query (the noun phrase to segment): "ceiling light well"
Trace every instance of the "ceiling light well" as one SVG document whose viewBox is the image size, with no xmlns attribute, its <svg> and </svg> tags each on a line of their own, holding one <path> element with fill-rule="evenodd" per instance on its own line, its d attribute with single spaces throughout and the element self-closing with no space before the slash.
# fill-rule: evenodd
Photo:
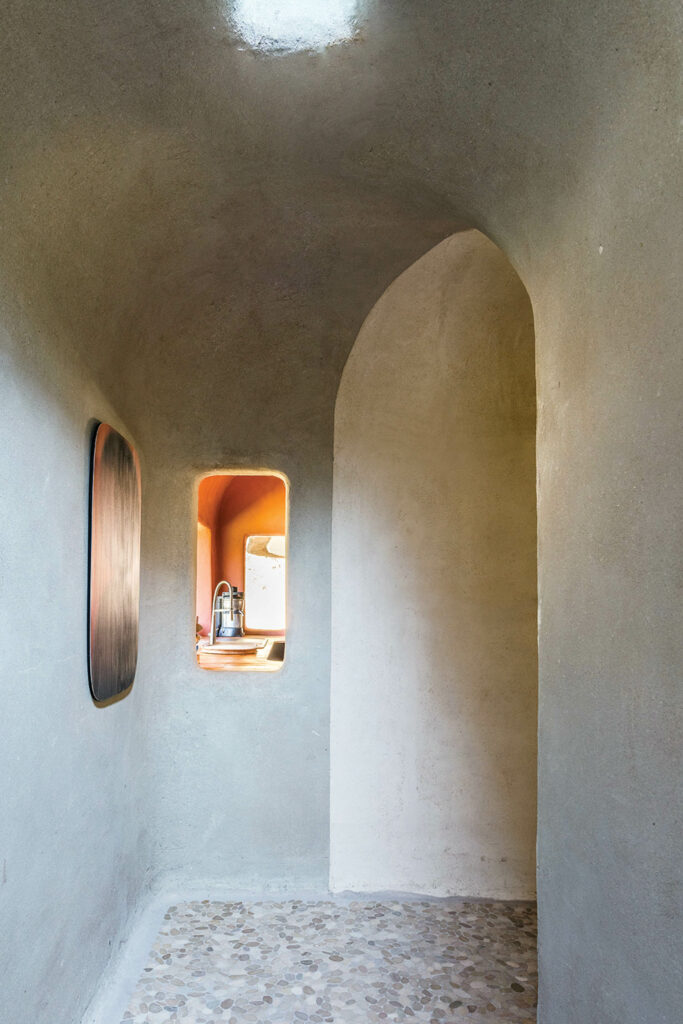
<svg viewBox="0 0 683 1024">
<path fill-rule="evenodd" d="M 230 19 L 238 35 L 251 49 L 279 53 L 306 50 L 317 50 L 351 39 L 356 32 L 357 0 L 233 0 L 230 12 Z"/>
</svg>

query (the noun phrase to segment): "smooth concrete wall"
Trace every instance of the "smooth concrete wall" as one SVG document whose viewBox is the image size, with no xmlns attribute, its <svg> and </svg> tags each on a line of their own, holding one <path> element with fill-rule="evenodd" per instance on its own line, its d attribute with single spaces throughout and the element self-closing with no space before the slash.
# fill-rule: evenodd
<svg viewBox="0 0 683 1024">
<path fill-rule="evenodd" d="M 207 895 L 216 887 L 255 891 L 326 891 L 329 849 L 327 728 L 329 681 L 329 593 L 317 582 L 329 569 L 330 479 L 302 454 L 276 456 L 253 463 L 250 468 L 282 470 L 290 480 L 290 506 L 287 658 L 278 673 L 211 673 L 197 667 L 194 644 L 194 496 L 198 475 L 212 467 L 198 464 L 196 472 L 161 464 L 149 473 L 143 527 L 147 556 L 155 567 L 142 581 L 141 630 L 149 641 L 141 658 L 141 673 L 154 708 L 154 728 L 149 737 L 147 771 L 155 798 L 151 821 L 155 837 L 155 865 L 160 885 L 181 888 L 189 884 L 205 884 Z M 243 465 L 233 449 L 221 463 L 227 468 Z"/>
<path fill-rule="evenodd" d="M 389 287 L 366 320 L 347 362 L 338 394 L 335 419 L 332 590 L 331 779 L 331 887 L 336 890 L 388 890 L 515 899 L 535 898 L 537 659 L 534 335 L 530 301 L 517 275 L 501 251 L 476 231 L 457 234 L 428 253 Z"/>
<path fill-rule="evenodd" d="M 499 0 L 359 2 L 355 41 L 317 53 L 256 55 L 235 37 L 222 6 L 207 0 L 75 0 L 51 5 L 5 0 L 0 41 L 1 277 L 50 345 L 65 330 L 137 439 L 145 455 L 141 666 L 136 686 L 156 708 L 144 771 L 154 789 L 154 870 L 265 886 L 278 878 L 323 886 L 327 877 L 330 546 L 333 406 L 341 372 L 366 314 L 400 271 L 461 227 L 477 227 L 497 243 L 516 267 L 532 300 L 537 345 L 539 517 L 539 885 L 542 1024 L 670 1024 L 680 1016 L 681 864 L 677 808 L 680 802 L 680 640 L 677 530 L 680 495 L 680 229 L 677 218 L 681 8 L 679 0 L 576 0 L 572 4 Z M 282 469 L 291 479 L 289 662 L 274 680 L 235 675 L 218 686 L 193 666 L 195 508 L 192 495 L 198 473 L 233 466 Z"/>
<path fill-rule="evenodd" d="M 87 559 L 90 444 L 96 418 L 126 429 L 72 352 L 55 338 L 37 335 L 7 297 L 0 304 L 0 614 L 0 920 L 2 924 L 0 1019 L 15 1024 L 34 1024 L 39 1021 L 75 1024 L 99 986 L 102 973 L 126 936 L 129 919 L 149 876 L 151 843 L 144 783 L 140 774 L 146 729 L 144 688 L 136 683 L 127 699 L 108 707 L 96 708 L 89 693 L 87 662 Z"/>
</svg>

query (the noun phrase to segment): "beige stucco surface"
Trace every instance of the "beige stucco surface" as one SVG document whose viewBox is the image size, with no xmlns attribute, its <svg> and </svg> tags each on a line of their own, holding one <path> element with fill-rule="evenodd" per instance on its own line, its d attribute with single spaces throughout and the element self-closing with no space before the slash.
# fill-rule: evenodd
<svg viewBox="0 0 683 1024">
<path fill-rule="evenodd" d="M 122 866 L 145 861 L 146 878 L 323 887 L 329 870 L 330 549 L 334 402 L 341 372 L 364 318 L 399 272 L 459 228 L 475 226 L 500 246 L 517 270 L 532 301 L 537 346 L 539 598 L 539 885 L 542 1024 L 673 1024 L 680 1012 L 680 543 L 680 378 L 679 67 L 680 3 L 613 0 L 359 3 L 359 31 L 351 43 L 316 53 L 258 55 L 242 45 L 215 0 L 71 0 L 58 4 L 6 1 L 0 38 L 0 315 L 12 358 L 1 371 L 31 412 L 36 380 L 47 375 L 57 389 L 41 424 L 4 404 L 3 478 L 28 479 L 42 471 L 44 428 L 100 415 L 99 392 L 136 442 L 143 456 L 142 625 L 131 774 L 143 780 L 136 817 L 148 837 L 136 852 L 129 828 L 111 826 L 103 843 L 102 892 L 118 893 Z M 131 902 L 112 899 L 106 932 L 93 931 L 92 889 L 70 890 L 56 932 L 36 943 L 25 927 L 55 895 L 53 865 L 81 866 L 82 832 L 99 821 L 87 782 L 96 750 L 119 750 L 127 701 L 103 714 L 95 731 L 59 703 L 42 717 L 40 680 L 7 658 L 1 666 L 3 700 L 11 706 L 16 687 L 29 696 L 27 735 L 42 758 L 29 773 L 10 756 L 3 828 L 7 883 L 2 888 L 4 933 L 18 938 L 3 952 L 4 1013 L 18 1022 L 37 978 L 60 974 L 31 1004 L 30 1024 L 78 1017 L 126 927 Z M 253 676 L 208 681 L 194 663 L 193 491 L 198 473 L 231 466 L 280 469 L 291 479 L 290 622 L 286 668 L 255 686 Z M 26 579 L 44 579 L 76 623 L 84 601 L 83 561 L 49 562 L 25 537 L 26 514 L 13 504 L 2 524 L 2 567 L 27 550 Z M 58 831 L 51 830 L 53 793 L 41 784 L 64 763 L 55 735 L 69 737 L 82 769 L 58 795 Z M 32 622 L 31 593 L 6 577 L 16 620 Z M 57 539 L 75 521 L 69 502 L 49 507 Z M 57 951 L 88 947 L 86 964 Z M 45 671 L 59 684 L 62 670 L 50 661 Z"/>
<path fill-rule="evenodd" d="M 524 899 L 535 897 L 537 672 L 536 602 L 535 397 L 533 319 L 528 295 L 503 253 L 477 232 L 463 232 L 440 244 L 392 283 L 365 321 L 346 366 L 337 398 L 335 421 L 332 570 L 331 777 L 331 886 L 338 890 L 387 890 Z"/>
</svg>

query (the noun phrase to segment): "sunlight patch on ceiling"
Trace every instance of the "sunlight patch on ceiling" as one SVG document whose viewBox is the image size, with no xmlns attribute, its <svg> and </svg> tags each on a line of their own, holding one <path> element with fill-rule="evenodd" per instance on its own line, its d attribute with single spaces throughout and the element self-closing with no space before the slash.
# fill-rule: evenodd
<svg viewBox="0 0 683 1024">
<path fill-rule="evenodd" d="M 353 0 L 234 0 L 231 19 L 237 32 L 250 47 L 257 50 L 288 52 L 299 50 L 320 49 L 332 44 L 341 42 L 353 36 L 357 2 Z"/>
</svg>

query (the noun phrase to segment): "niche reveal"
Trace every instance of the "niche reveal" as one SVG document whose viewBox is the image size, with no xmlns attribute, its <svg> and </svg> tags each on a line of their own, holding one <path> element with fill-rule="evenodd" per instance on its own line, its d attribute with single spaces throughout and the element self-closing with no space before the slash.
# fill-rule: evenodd
<svg viewBox="0 0 683 1024">
<path fill-rule="evenodd" d="M 282 474 L 268 471 L 225 471 L 204 477 L 199 481 L 197 507 L 196 611 L 195 637 L 197 661 L 201 668 L 220 671 L 273 671 L 282 667 L 285 653 L 288 497 L 288 482 Z"/>
</svg>

